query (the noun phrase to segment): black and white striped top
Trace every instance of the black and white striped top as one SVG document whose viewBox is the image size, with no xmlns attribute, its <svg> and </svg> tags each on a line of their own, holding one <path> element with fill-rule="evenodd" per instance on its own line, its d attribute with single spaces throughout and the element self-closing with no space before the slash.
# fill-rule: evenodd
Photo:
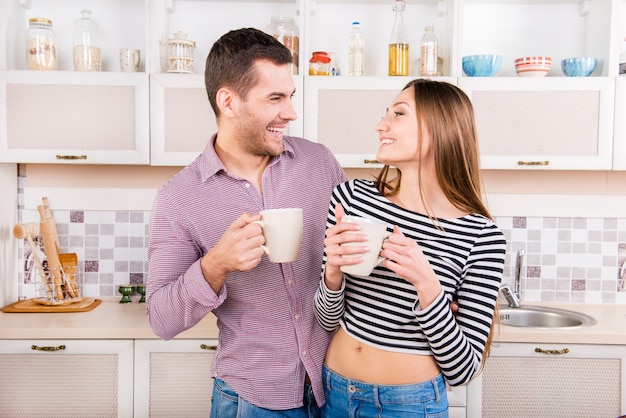
<svg viewBox="0 0 626 418">
<path fill-rule="evenodd" d="M 361 342 L 384 350 L 434 356 L 449 384 L 454 386 L 468 383 L 479 370 L 493 317 L 498 290 L 502 277 L 506 246 L 504 235 L 491 220 L 481 215 L 472 214 L 454 219 L 437 219 L 440 230 L 427 216 L 403 209 L 382 196 L 370 180 L 352 180 L 336 187 L 331 198 L 327 227 L 335 224 L 334 206 L 341 202 L 346 214 L 378 219 L 387 223 L 389 233 L 396 224 L 406 236 L 417 241 L 443 286 L 443 293 L 426 309 L 421 309 L 414 286 L 383 266 L 377 266 L 369 277 L 359 277 L 344 274 L 344 284 L 339 291 L 330 291 L 322 280 L 316 295 L 316 315 L 321 325 L 330 332 L 340 326 L 350 335 Z M 455 300 L 460 307 L 456 316 L 450 311 L 449 302 Z"/>
</svg>

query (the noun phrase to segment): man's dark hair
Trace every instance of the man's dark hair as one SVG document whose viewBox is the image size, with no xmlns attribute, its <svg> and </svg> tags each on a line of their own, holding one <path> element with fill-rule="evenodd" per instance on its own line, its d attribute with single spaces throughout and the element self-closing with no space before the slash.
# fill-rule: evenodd
<svg viewBox="0 0 626 418">
<path fill-rule="evenodd" d="M 277 65 L 290 64 L 293 59 L 290 51 L 272 36 L 254 28 L 243 28 L 228 32 L 218 39 L 211 48 L 206 61 L 205 74 L 205 85 L 209 100 L 216 116 L 219 117 L 219 110 L 216 100 L 216 94 L 219 89 L 225 86 L 233 89 L 240 97 L 245 98 L 250 89 L 257 83 L 258 76 L 253 67 L 257 60 L 267 60 Z"/>
</svg>

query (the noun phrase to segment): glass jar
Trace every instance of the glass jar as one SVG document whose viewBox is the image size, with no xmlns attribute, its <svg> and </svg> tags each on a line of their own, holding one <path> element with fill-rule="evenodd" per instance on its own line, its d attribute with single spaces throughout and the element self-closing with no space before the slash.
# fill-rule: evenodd
<svg viewBox="0 0 626 418">
<path fill-rule="evenodd" d="M 27 34 L 27 69 L 32 70 L 57 70 L 56 47 L 56 37 L 51 20 L 46 18 L 29 18 L 29 26 Z"/>
<path fill-rule="evenodd" d="M 329 76 L 331 73 L 331 62 L 332 60 L 328 53 L 324 51 L 317 51 L 312 53 L 312 56 L 309 62 L 309 75 L 314 76 Z"/>
<path fill-rule="evenodd" d="M 98 41 L 98 31 L 97 22 L 91 19 L 91 12 L 85 9 L 81 11 L 82 18 L 75 20 L 73 57 L 74 69 L 77 71 L 101 71 L 101 50 Z"/>
<path fill-rule="evenodd" d="M 166 55 L 167 59 L 166 66 L 166 71 L 176 73 L 193 73 L 193 67 L 195 46 L 195 42 L 187 39 L 188 35 L 178 30 L 174 35 L 174 39 L 169 39 L 166 43 Z"/>
<path fill-rule="evenodd" d="M 292 74 L 297 75 L 299 72 L 299 28 L 296 26 L 292 17 L 282 16 L 272 16 L 270 25 L 266 28 L 266 32 L 271 35 L 288 48 L 292 54 L 293 59 L 292 70 Z"/>
</svg>

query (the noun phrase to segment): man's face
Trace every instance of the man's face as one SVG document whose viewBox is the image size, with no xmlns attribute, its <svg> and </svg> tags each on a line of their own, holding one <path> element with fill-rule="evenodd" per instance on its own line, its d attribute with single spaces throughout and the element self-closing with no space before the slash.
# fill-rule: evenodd
<svg viewBox="0 0 626 418">
<path fill-rule="evenodd" d="M 283 131 L 287 128 L 289 121 L 296 120 L 297 116 L 291 100 L 295 90 L 291 69 L 289 65 L 276 65 L 266 60 L 256 61 L 255 68 L 258 78 L 258 82 L 248 93 L 247 97 L 239 102 L 237 125 L 237 136 L 243 150 L 257 156 L 277 156 L 284 150 Z"/>
</svg>

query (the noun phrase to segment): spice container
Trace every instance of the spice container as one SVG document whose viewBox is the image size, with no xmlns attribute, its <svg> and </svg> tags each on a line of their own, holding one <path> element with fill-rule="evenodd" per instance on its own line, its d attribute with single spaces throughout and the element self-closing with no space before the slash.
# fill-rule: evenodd
<svg viewBox="0 0 626 418">
<path fill-rule="evenodd" d="M 193 73 L 193 67 L 195 42 L 187 39 L 187 34 L 179 31 L 174 34 L 174 39 L 169 39 L 166 43 L 167 67 L 167 72 L 182 73 Z"/>
<path fill-rule="evenodd" d="M 51 19 L 46 18 L 29 18 L 29 27 L 27 35 L 27 69 L 32 70 L 56 70 L 57 66 L 56 49 L 56 38 Z"/>
<path fill-rule="evenodd" d="M 280 16 L 272 16 L 270 25 L 266 28 L 266 32 L 271 35 L 288 48 L 292 54 L 293 59 L 292 70 L 292 74 L 297 75 L 299 72 L 299 28 L 296 26 L 292 17 Z"/>
<path fill-rule="evenodd" d="M 101 71 L 101 50 L 98 43 L 98 33 L 97 22 L 91 19 L 91 12 L 85 9 L 81 11 L 82 18 L 75 20 L 73 57 L 74 69 L 77 71 Z"/>
<path fill-rule="evenodd" d="M 329 76 L 331 73 L 331 57 L 329 57 L 327 52 L 323 51 L 317 51 L 313 52 L 312 56 L 309 62 L 309 75 L 314 76 Z"/>
</svg>

